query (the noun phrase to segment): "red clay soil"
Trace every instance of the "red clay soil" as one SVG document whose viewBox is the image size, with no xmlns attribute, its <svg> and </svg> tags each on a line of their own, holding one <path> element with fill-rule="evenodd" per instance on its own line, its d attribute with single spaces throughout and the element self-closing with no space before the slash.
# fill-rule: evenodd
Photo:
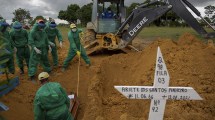
<svg viewBox="0 0 215 120">
<path fill-rule="evenodd" d="M 211 120 L 215 118 L 215 72 L 215 51 L 214 47 L 209 47 L 193 36 L 189 34 L 185 34 L 176 42 L 171 40 L 165 39 L 156 40 L 145 48 L 143 51 L 138 53 L 134 52 L 126 54 L 118 54 L 109 56 L 105 55 L 91 57 L 92 65 L 90 68 L 86 68 L 83 60 L 81 61 L 80 74 L 80 82 L 79 97 L 81 104 L 78 116 L 78 120 L 146 120 L 148 116 L 150 104 L 150 100 L 129 100 L 122 96 L 118 91 L 114 89 L 114 85 L 126 85 L 149 86 L 153 85 L 155 63 L 157 48 L 159 45 L 160 47 L 170 75 L 170 86 L 193 87 L 200 95 L 205 100 L 201 101 L 167 101 L 164 119 L 167 120 L 177 119 L 182 120 Z M 10 110 L 5 112 L 1 112 L 0 115 L 8 120 L 33 120 L 33 100 L 36 92 L 39 87 L 39 84 L 34 84 L 27 80 L 27 75 L 20 77 L 20 85 L 14 90 L 8 94 L 0 98 L 0 101 L 9 106 Z M 68 93 L 72 92 L 76 92 L 77 78 L 78 59 L 75 58 L 66 72 L 62 73 L 60 68 L 55 68 L 51 76 L 51 81 L 56 81 L 62 84 L 62 86 L 66 89 Z M 61 65 L 66 55 L 68 47 L 59 50 L 59 56 Z M 38 73 L 43 70 L 39 69 Z M 66 46 L 69 44 L 66 41 Z"/>
<path fill-rule="evenodd" d="M 154 72 L 157 47 L 160 46 L 162 52 L 171 78 L 170 81 L 170 86 L 176 86 L 193 87 L 200 95 L 205 100 L 201 101 L 168 101 L 166 107 L 164 118 L 166 120 L 178 119 L 181 120 L 211 120 L 215 118 L 215 81 L 215 49 L 204 44 L 190 34 L 185 34 L 176 42 L 165 39 L 155 41 L 141 52 L 139 53 L 135 53 L 116 55 L 111 56 L 102 62 L 100 69 L 95 77 L 91 81 L 88 91 L 88 101 L 89 101 L 87 109 L 84 115 L 84 120 L 90 119 L 91 120 L 146 120 L 148 116 L 150 104 L 150 100 L 128 100 L 112 87 L 116 85 L 152 86 L 153 84 Z"/>
</svg>

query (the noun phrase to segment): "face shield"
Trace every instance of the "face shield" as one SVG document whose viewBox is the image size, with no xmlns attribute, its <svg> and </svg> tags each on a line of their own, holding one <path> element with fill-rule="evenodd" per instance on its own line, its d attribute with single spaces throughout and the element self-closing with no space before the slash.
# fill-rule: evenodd
<svg viewBox="0 0 215 120">
<path fill-rule="evenodd" d="M 48 26 L 52 29 L 55 29 L 57 25 L 56 24 L 55 22 L 50 22 L 52 23 Z"/>
<path fill-rule="evenodd" d="M 16 25 L 13 26 L 13 27 L 15 31 L 21 31 L 22 27 L 22 25 L 20 24 Z"/>
</svg>

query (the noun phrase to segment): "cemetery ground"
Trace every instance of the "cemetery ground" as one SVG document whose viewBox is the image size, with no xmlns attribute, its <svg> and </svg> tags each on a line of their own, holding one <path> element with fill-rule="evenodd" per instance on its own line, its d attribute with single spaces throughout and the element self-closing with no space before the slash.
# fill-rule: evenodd
<svg viewBox="0 0 215 120">
<path fill-rule="evenodd" d="M 151 27 L 143 30 L 137 38 L 133 41 L 133 45 L 142 51 L 137 53 L 137 52 L 132 51 L 126 54 L 122 53 L 114 54 L 109 54 L 105 53 L 100 55 L 90 56 L 93 65 L 89 68 L 86 68 L 83 60 L 81 61 L 80 74 L 79 99 L 81 104 L 78 114 L 78 120 L 145 120 L 148 118 L 150 105 L 150 100 L 130 100 L 126 98 L 113 87 L 118 85 L 129 86 L 153 86 L 155 66 L 156 61 L 157 47 L 160 46 L 170 77 L 169 86 L 193 87 L 196 91 L 203 99 L 202 101 L 185 101 L 167 100 L 164 116 L 164 120 L 172 120 L 176 119 L 181 120 L 211 120 L 215 118 L 215 48 L 206 44 L 206 41 L 202 40 L 191 28 L 159 28 Z M 20 76 L 20 84 L 17 88 L 8 94 L 0 98 L 0 101 L 7 105 L 9 107 L 9 111 L 1 112 L 0 115 L 8 120 L 33 120 L 33 102 L 35 93 L 40 86 L 29 81 L 27 75 L 21 76 L 18 73 L 18 68 L 16 75 Z M 72 92 L 76 92 L 78 73 L 78 58 L 76 57 L 71 63 L 67 71 L 63 73 L 61 71 L 61 67 L 57 68 L 54 68 L 50 80 L 61 83 L 68 93 Z M 61 28 L 65 41 L 62 49 L 58 48 L 59 56 L 60 66 L 67 55 L 68 46 L 67 33 L 68 28 Z M 41 67 L 38 72 L 38 73 L 42 71 Z"/>
</svg>

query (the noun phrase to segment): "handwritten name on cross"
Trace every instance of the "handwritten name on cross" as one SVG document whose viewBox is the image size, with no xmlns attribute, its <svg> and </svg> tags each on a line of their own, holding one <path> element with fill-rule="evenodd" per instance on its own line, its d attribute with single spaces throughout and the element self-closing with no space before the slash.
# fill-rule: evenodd
<svg viewBox="0 0 215 120">
<path fill-rule="evenodd" d="M 156 67 L 154 77 L 154 85 L 152 86 L 114 86 L 119 92 L 129 99 L 151 99 L 151 102 L 149 116 L 148 120 L 162 120 L 164 115 L 166 100 L 202 100 L 202 99 L 196 91 L 191 87 L 169 87 L 169 81 L 170 79 L 168 71 L 161 52 L 160 48 L 159 46 L 157 52 Z"/>
</svg>

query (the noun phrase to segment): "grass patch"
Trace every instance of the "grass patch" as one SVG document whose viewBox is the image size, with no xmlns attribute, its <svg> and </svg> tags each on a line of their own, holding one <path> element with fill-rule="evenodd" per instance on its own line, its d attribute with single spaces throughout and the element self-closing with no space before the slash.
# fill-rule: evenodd
<svg viewBox="0 0 215 120">
<path fill-rule="evenodd" d="M 150 38 L 169 38 L 174 40 L 178 40 L 178 39 L 182 34 L 187 33 L 187 32 L 192 34 L 196 36 L 196 37 L 200 39 L 205 39 L 200 35 L 193 29 L 189 27 L 148 27 L 144 28 L 139 34 L 138 37 L 145 39 Z M 212 30 L 208 28 L 206 30 L 210 32 L 212 32 Z"/>
<path fill-rule="evenodd" d="M 183 34 L 187 32 L 192 34 L 196 36 L 198 38 L 202 40 L 204 40 L 204 38 L 199 35 L 195 30 L 189 27 L 147 27 L 143 29 L 138 35 L 139 38 L 144 39 L 148 39 L 165 38 L 169 38 L 174 40 L 178 40 L 179 37 Z M 58 28 L 61 32 L 65 40 L 69 36 L 67 36 L 69 29 L 70 31 L 69 27 L 63 26 L 59 26 Z M 206 28 L 207 31 L 211 32 L 213 31 L 209 28 Z M 85 28 L 80 28 L 84 31 L 85 31 Z"/>
</svg>

